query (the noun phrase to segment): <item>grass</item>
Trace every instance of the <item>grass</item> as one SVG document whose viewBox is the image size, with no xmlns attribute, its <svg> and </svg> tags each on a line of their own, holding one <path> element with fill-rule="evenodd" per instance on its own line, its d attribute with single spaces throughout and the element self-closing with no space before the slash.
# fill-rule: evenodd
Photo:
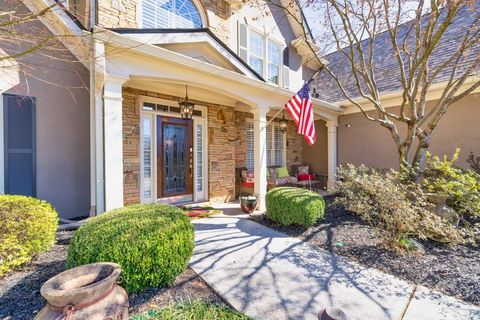
<svg viewBox="0 0 480 320">
<path fill-rule="evenodd" d="M 180 303 L 172 303 L 165 307 L 155 310 L 149 311 L 141 315 L 130 317 L 130 320 L 206 320 L 252 320 L 248 317 L 231 308 L 205 303 L 197 300 L 192 302 Z"/>
</svg>

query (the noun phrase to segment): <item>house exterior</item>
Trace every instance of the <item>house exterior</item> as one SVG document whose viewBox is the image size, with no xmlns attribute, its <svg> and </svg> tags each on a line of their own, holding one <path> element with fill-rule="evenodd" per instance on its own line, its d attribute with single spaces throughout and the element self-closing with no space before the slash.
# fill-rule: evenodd
<svg viewBox="0 0 480 320">
<path fill-rule="evenodd" d="M 74 36 L 60 43 L 71 52 L 66 65 L 73 61 L 86 77 L 79 80 L 87 86 L 73 101 L 53 98 L 42 79 L 30 79 L 38 82 L 39 89 L 28 94 L 18 88 L 25 88 L 21 64 L 18 80 L 4 85 L 3 111 L 19 110 L 17 101 L 35 101 L 36 119 L 32 112 L 21 125 L 35 124 L 36 140 L 30 139 L 30 162 L 18 169 L 5 162 L 1 172 L 9 178 L 2 191 L 29 194 L 52 202 L 64 218 L 97 214 L 129 204 L 155 202 L 177 203 L 191 201 L 231 201 L 238 195 L 237 168 L 246 167 L 254 171 L 254 191 L 259 197 L 262 208 L 267 187 L 267 166 L 301 165 L 305 154 L 304 137 L 296 134 L 294 123 L 285 112 L 285 117 L 289 122 L 286 134 L 280 131 L 278 121 L 282 115 L 268 122 L 321 65 L 307 53 L 305 31 L 292 20 L 285 20 L 285 13 L 277 7 L 231 1 L 176 0 L 164 1 L 120 0 L 114 1 L 100 0 L 95 3 L 88 1 L 70 1 L 40 19 L 44 27 L 56 34 L 68 32 Z M 333 185 L 336 162 L 336 128 L 340 107 L 314 98 L 314 114 L 322 126 L 316 133 L 322 144 L 323 175 L 328 176 L 328 184 Z M 67 133 L 51 128 L 51 136 L 43 137 L 39 134 L 45 125 L 38 116 L 43 112 L 50 114 L 55 107 L 61 124 L 67 127 Z M 187 96 L 195 104 L 192 120 L 182 119 L 178 106 Z M 45 0 L 19 0 L 25 8 L 34 11 L 45 7 L 49 2 Z M 56 148 L 67 153 L 65 163 L 58 163 L 60 155 Z M 3 135 L 11 134 L 8 123 L 4 121 Z M 27 59 L 34 62 L 41 53 L 33 52 Z M 18 180 L 26 185 L 16 190 L 12 187 Z M 78 193 L 74 203 L 66 195 Z M 15 172 L 28 172 L 30 180 Z M 47 163 L 43 163 L 44 153 L 48 154 Z M 39 95 L 52 98 L 45 101 Z M 301 17 L 301 10 L 294 13 Z"/>
<path fill-rule="evenodd" d="M 57 47 L 62 49 L 62 59 L 56 59 L 57 52 L 38 50 L 12 63 L 13 68 L 2 68 L 0 118 L 0 150 L 5 156 L 0 158 L 0 192 L 32 195 L 51 202 L 64 218 L 93 215 L 134 203 L 164 202 L 171 203 L 232 200 L 239 194 L 238 169 L 245 167 L 254 171 L 254 190 L 263 209 L 267 183 L 267 166 L 309 165 L 313 172 L 326 176 L 328 188 L 334 186 L 336 165 L 345 162 L 366 163 L 379 166 L 395 166 L 388 152 L 371 147 L 376 145 L 391 149 L 387 136 L 365 123 L 358 113 L 334 95 L 326 81 L 319 80 L 320 98 L 313 99 L 317 142 L 311 147 L 305 142 L 286 112 L 287 133 L 280 132 L 279 120 L 284 116 L 279 112 L 296 91 L 322 67 L 321 62 L 310 54 L 311 36 L 296 20 L 304 18 L 299 8 L 293 10 L 294 19 L 273 4 L 233 0 L 79 0 L 67 2 L 33 22 L 46 33 L 69 35 L 58 39 Z M 474 112 L 475 98 L 472 94 L 445 125 L 444 137 L 455 131 L 456 116 L 468 118 L 467 136 L 459 140 L 469 146 L 463 151 L 479 151 L 478 117 L 468 117 L 463 112 Z M 48 0 L 8 0 L 0 4 L 1 10 L 8 10 L 15 3 L 23 10 L 37 12 L 52 3 Z M 182 119 L 180 107 L 187 95 L 194 108 L 192 120 Z M 0 45 L 1 50 L 13 52 L 19 48 Z M 39 62 L 41 67 L 29 68 Z"/>
</svg>

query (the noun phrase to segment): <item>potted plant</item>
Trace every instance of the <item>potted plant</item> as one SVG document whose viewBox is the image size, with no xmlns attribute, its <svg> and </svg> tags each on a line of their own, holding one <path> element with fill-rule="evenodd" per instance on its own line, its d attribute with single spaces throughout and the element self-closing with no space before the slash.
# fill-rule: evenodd
<svg viewBox="0 0 480 320">
<path fill-rule="evenodd" d="M 256 208 L 258 203 L 258 199 L 256 196 L 252 195 L 248 195 L 246 196 L 240 196 L 240 202 L 241 208 L 244 213 L 252 213 Z"/>
</svg>

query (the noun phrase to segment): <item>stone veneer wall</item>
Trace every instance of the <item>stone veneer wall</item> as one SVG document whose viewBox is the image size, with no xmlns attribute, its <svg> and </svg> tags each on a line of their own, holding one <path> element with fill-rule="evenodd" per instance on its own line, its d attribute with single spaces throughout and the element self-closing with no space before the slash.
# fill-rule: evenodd
<svg viewBox="0 0 480 320">
<path fill-rule="evenodd" d="M 137 28 L 139 24 L 137 24 L 137 13 L 140 8 L 141 0 L 98 0 L 98 25 L 107 28 Z M 200 0 L 205 10 L 208 21 L 209 29 L 217 35 L 223 42 L 228 43 L 230 33 L 228 19 L 232 13 L 229 3 L 223 0 Z"/>
<path fill-rule="evenodd" d="M 147 93 L 135 89 L 123 88 L 123 95 L 122 117 L 123 125 L 123 159 L 124 165 L 124 204 L 126 205 L 140 203 L 140 114 L 141 108 L 139 99 L 139 95 Z"/>
<path fill-rule="evenodd" d="M 208 111 L 208 140 L 209 174 L 209 197 L 210 201 L 217 202 L 229 201 L 235 199 L 235 153 L 234 149 L 236 136 L 236 131 L 234 119 L 234 111 L 232 107 L 213 106 L 209 106 Z"/>
<path fill-rule="evenodd" d="M 209 166 L 208 170 L 209 188 L 209 200 L 215 202 L 233 200 L 235 193 L 235 159 L 234 148 L 236 133 L 233 108 L 199 101 L 195 101 L 198 105 L 208 106 L 208 152 Z M 124 204 L 128 205 L 140 202 L 140 114 L 141 109 L 140 96 L 147 96 L 177 101 L 178 97 L 153 92 L 130 88 L 123 88 L 123 142 L 124 164 Z"/>
</svg>

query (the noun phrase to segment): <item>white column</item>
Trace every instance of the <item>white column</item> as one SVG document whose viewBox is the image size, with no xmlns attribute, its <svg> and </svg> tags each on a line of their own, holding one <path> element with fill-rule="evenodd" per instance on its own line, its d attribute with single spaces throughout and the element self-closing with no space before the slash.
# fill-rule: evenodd
<svg viewBox="0 0 480 320">
<path fill-rule="evenodd" d="M 337 157 L 337 128 L 338 124 L 337 121 L 327 121 L 326 124 L 327 128 L 328 142 L 328 172 L 327 189 L 333 189 L 336 184 L 336 179 Z"/>
<path fill-rule="evenodd" d="M 268 107 L 258 106 L 258 108 L 253 111 L 254 115 L 254 188 L 254 192 L 258 199 L 258 205 L 257 209 L 261 211 L 265 211 L 265 200 L 267 185 L 267 166 L 266 133 L 266 115 L 268 111 Z"/>
<path fill-rule="evenodd" d="M 4 161 L 5 157 L 4 136 L 4 108 L 3 101 L 4 99 L 3 94 L 3 90 L 0 90 L 0 194 L 4 194 L 5 192 L 5 174 Z"/>
<path fill-rule="evenodd" d="M 103 119 L 103 96 L 105 76 L 105 49 L 103 43 L 95 39 L 95 33 L 92 34 L 90 53 L 91 54 L 90 69 L 90 154 L 90 189 L 91 204 L 90 215 L 93 216 L 105 212 L 104 157 L 104 142 Z"/>
<path fill-rule="evenodd" d="M 91 146 L 93 152 L 92 161 L 92 179 L 93 177 L 92 185 L 93 189 L 91 194 L 92 198 L 92 206 L 94 206 L 95 214 L 100 214 L 105 212 L 105 188 L 104 181 L 105 183 L 104 168 L 104 152 L 103 107 L 103 90 L 95 92 L 94 101 L 94 107 L 92 111 L 94 120 L 91 122 L 92 128 L 93 142 Z"/>
<path fill-rule="evenodd" d="M 122 85 L 126 80 L 125 78 L 111 77 L 107 77 L 104 84 L 103 109 L 104 125 L 103 129 L 104 135 L 104 166 L 105 188 L 105 212 L 117 208 L 123 207 L 124 202 L 123 187 L 123 146 L 122 113 Z"/>
</svg>

